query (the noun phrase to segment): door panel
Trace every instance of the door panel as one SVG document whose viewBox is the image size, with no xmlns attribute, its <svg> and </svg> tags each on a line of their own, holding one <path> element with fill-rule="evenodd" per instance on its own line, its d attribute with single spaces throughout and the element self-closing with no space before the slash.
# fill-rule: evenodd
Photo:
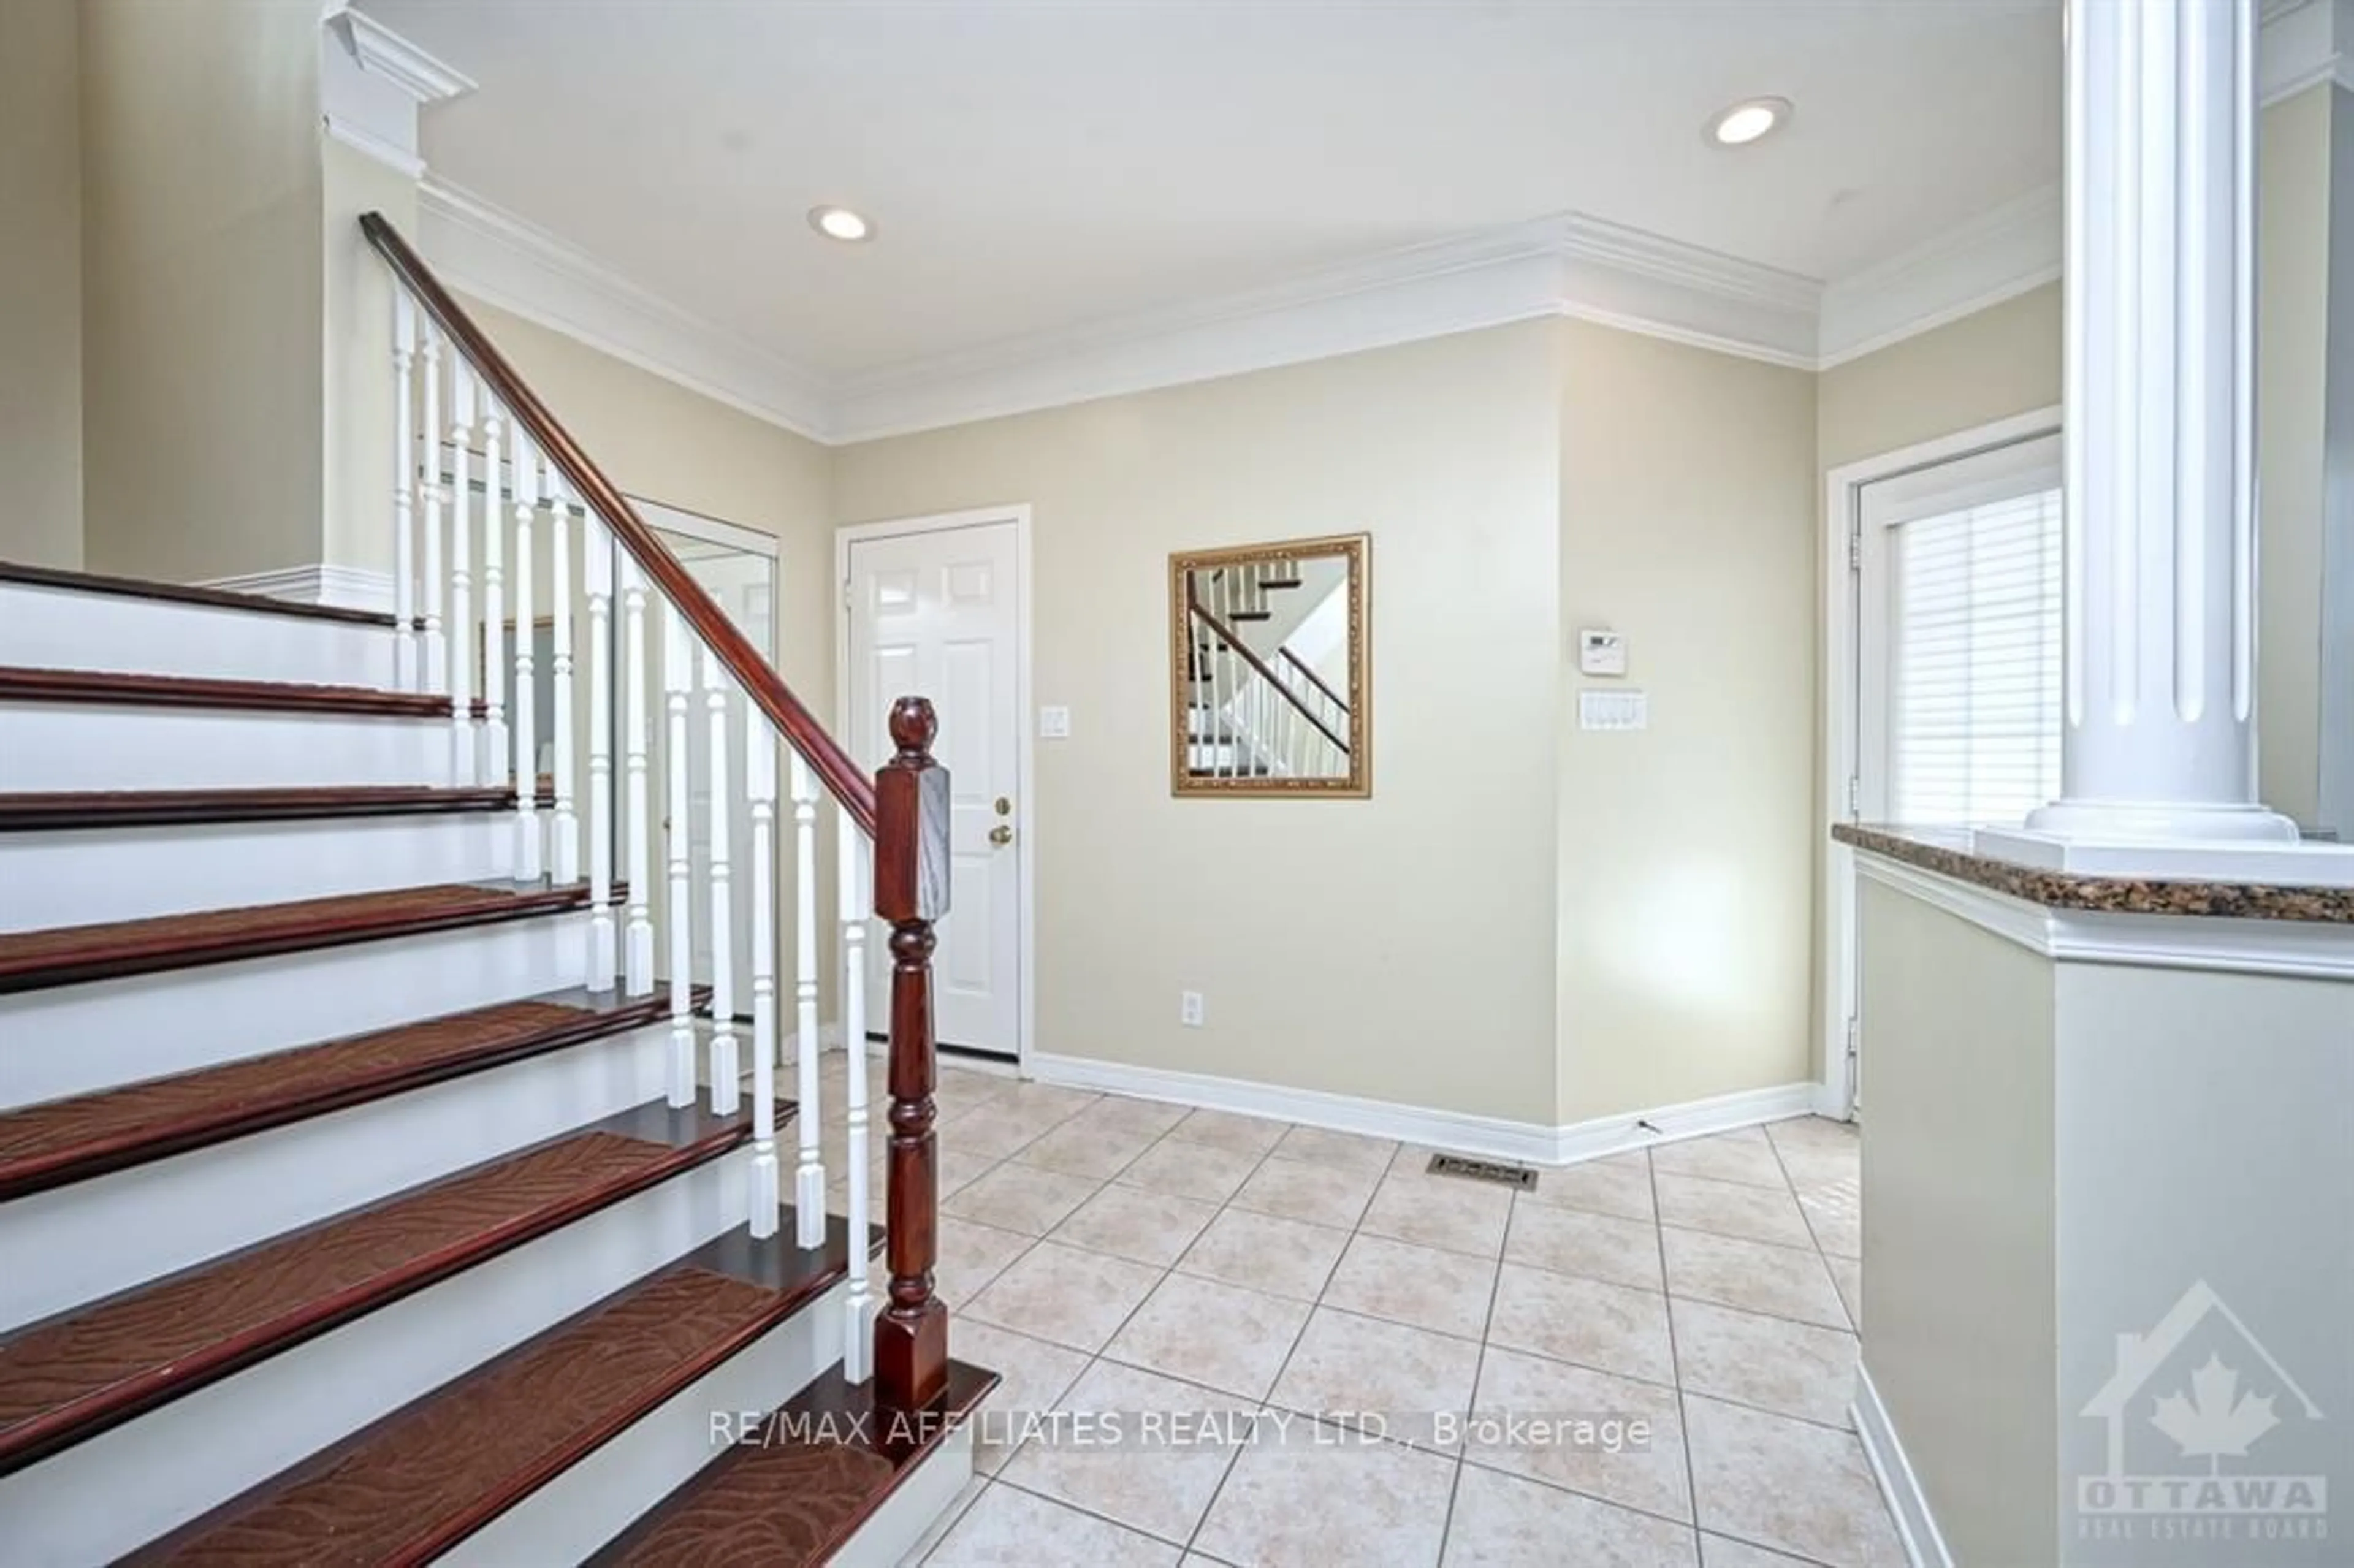
<svg viewBox="0 0 2354 1568">
<path fill-rule="evenodd" d="M 1011 1056 L 1019 1046 L 1019 856 L 1013 836 L 1022 830 L 1017 736 L 1018 593 L 1015 525 L 1010 521 L 852 543 L 849 554 L 851 746 L 862 766 L 878 767 L 890 754 L 885 724 L 890 703 L 907 694 L 929 697 L 940 719 L 933 753 L 951 776 L 950 912 L 939 925 L 935 959 L 936 1025 L 942 1043 Z M 869 1017 L 881 1020 L 887 958 L 875 942 Z"/>
</svg>

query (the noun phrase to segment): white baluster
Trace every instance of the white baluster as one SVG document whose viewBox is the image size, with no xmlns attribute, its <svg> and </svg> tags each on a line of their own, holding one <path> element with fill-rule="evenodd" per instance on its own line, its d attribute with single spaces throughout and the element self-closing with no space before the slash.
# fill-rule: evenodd
<svg viewBox="0 0 2354 1568">
<path fill-rule="evenodd" d="M 509 781 L 509 758 L 503 693 L 506 678 L 504 661 L 504 543 L 507 524 L 504 499 L 507 476 L 502 462 L 501 443 L 504 427 L 501 408 L 485 387 L 483 391 L 484 461 L 482 653 L 484 722 L 481 734 L 482 763 L 479 777 L 485 785 L 504 785 Z"/>
<path fill-rule="evenodd" d="M 588 868 L 591 911 L 586 989 L 596 994 L 609 992 L 614 988 L 619 959 L 611 895 L 612 844 L 612 808 L 610 650 L 613 544 L 602 520 L 592 512 L 583 512 L 584 585 L 588 606 L 589 731 L 588 741 Z"/>
<path fill-rule="evenodd" d="M 822 1245 L 825 1233 L 825 1179 L 821 1153 L 820 1044 L 815 840 L 816 785 L 812 771 L 796 749 L 790 759 L 790 784 L 795 821 L 796 934 L 797 1123 L 800 1132 L 796 1187 L 799 1244 L 805 1248 Z"/>
<path fill-rule="evenodd" d="M 669 1104 L 681 1109 L 695 1103 L 696 1051 L 692 1014 L 692 919 L 690 874 L 690 795 L 688 746 L 688 698 L 694 684 L 694 652 L 687 628 L 674 606 L 663 604 L 664 641 L 663 675 L 667 720 L 667 782 L 664 825 L 668 878 L 669 967 L 672 1021 Z"/>
<path fill-rule="evenodd" d="M 449 433 L 451 470 L 450 611 L 445 640 L 452 708 L 451 748 L 454 782 L 466 786 L 477 780 L 480 760 L 472 709 L 473 678 L 470 465 L 474 425 L 475 377 L 462 358 L 452 356 L 452 416 Z"/>
<path fill-rule="evenodd" d="M 511 463 L 514 477 L 514 691 L 511 716 L 516 800 L 514 877 L 518 882 L 536 882 L 543 873 L 542 843 L 538 820 L 533 549 L 534 523 L 537 508 L 539 466 L 536 453 L 519 429 L 514 434 Z"/>
<path fill-rule="evenodd" d="M 646 592 L 642 572 L 633 558 L 623 553 L 617 559 L 623 592 L 624 620 L 622 682 L 625 736 L 624 862 L 628 882 L 623 955 L 624 991 L 632 997 L 651 994 L 654 985 L 654 939 L 650 904 L 652 873 L 648 751 L 650 676 L 647 659 Z"/>
<path fill-rule="evenodd" d="M 730 1116 L 738 1109 L 741 1070 L 735 1026 L 729 817 L 732 778 L 728 767 L 729 681 L 716 652 L 705 647 L 700 659 L 708 726 L 710 944 L 713 986 L 710 1083 L 713 1113 Z"/>
<path fill-rule="evenodd" d="M 396 286 L 393 291 L 395 309 L 394 337 L 397 445 L 394 503 L 394 540 L 396 685 L 404 692 L 418 689 L 417 651 L 412 631 L 414 614 L 415 513 L 413 489 L 416 469 L 413 375 L 416 327 L 414 302 L 405 289 Z"/>
<path fill-rule="evenodd" d="M 773 830 L 776 793 L 776 737 L 759 714 L 748 714 L 746 747 L 746 783 L 751 820 L 751 902 L 750 980 L 752 1026 L 754 1154 L 750 1173 L 749 1222 L 754 1238 L 772 1236 L 779 1228 L 779 1166 L 776 1146 L 775 1073 L 777 1051 L 773 905 Z"/>
<path fill-rule="evenodd" d="M 866 840 L 848 811 L 838 811 L 837 875 L 843 970 L 843 1014 L 845 1070 L 847 1226 L 850 1252 L 843 1367 L 844 1379 L 856 1385 L 871 1375 L 873 1301 L 868 1239 L 873 1203 L 869 1185 L 868 1055 L 865 1014 L 867 990 L 865 943 L 872 887 L 866 870 Z"/>
<path fill-rule="evenodd" d="M 441 342 L 439 326 L 429 317 L 421 322 L 422 436 L 418 453 L 424 505 L 421 644 L 424 690 L 433 693 L 447 692 L 446 648 L 442 615 L 443 570 L 442 551 L 442 509 L 446 493 L 441 481 L 439 441 Z"/>
<path fill-rule="evenodd" d="M 566 486 L 551 462 L 547 474 L 551 535 L 552 702 L 550 726 L 553 749 L 553 810 L 549 826 L 549 875 L 554 882 L 566 885 L 579 878 L 579 837 L 575 789 L 577 754 L 574 728 L 574 652 L 570 549 L 573 513 Z"/>
</svg>

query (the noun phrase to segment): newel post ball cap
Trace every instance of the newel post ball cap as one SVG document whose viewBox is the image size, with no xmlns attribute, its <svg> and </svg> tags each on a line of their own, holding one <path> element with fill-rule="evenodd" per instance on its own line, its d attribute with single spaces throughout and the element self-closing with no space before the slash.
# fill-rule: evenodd
<svg viewBox="0 0 2354 1568">
<path fill-rule="evenodd" d="M 921 756 L 928 753 L 938 731 L 937 715 L 928 698 L 909 694 L 895 701 L 889 718 L 889 733 L 902 756 Z"/>
</svg>

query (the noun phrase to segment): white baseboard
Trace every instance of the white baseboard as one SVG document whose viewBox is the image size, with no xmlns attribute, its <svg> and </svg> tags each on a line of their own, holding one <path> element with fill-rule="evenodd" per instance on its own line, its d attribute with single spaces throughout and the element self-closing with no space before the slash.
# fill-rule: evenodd
<svg viewBox="0 0 2354 1568">
<path fill-rule="evenodd" d="M 397 603 L 392 573 L 319 563 L 212 579 L 196 585 L 308 604 L 390 614 Z"/>
<path fill-rule="evenodd" d="M 1925 1498 L 1867 1368 L 1859 1361 L 1852 1415 L 1870 1468 L 1891 1510 L 1902 1545 L 1912 1568 L 1953 1568 L 1954 1561 L 1938 1531 Z"/>
<path fill-rule="evenodd" d="M 1559 1166 L 1647 1146 L 1815 1113 L 1819 1085 L 1796 1084 L 1565 1125 L 1537 1124 L 1236 1079 L 1034 1052 L 1028 1062 L 1029 1075 L 1040 1081 L 1283 1120 L 1518 1162 Z"/>
</svg>

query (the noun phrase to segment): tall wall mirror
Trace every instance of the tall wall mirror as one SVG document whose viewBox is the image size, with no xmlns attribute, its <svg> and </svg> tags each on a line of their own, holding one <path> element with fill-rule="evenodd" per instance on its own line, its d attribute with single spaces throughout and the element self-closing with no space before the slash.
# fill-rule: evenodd
<svg viewBox="0 0 2354 1568">
<path fill-rule="evenodd" d="M 1366 797 L 1371 793 L 1370 541 L 1358 534 L 1172 555 L 1170 567 L 1172 651 L 1171 787 L 1175 796 Z"/>
</svg>

